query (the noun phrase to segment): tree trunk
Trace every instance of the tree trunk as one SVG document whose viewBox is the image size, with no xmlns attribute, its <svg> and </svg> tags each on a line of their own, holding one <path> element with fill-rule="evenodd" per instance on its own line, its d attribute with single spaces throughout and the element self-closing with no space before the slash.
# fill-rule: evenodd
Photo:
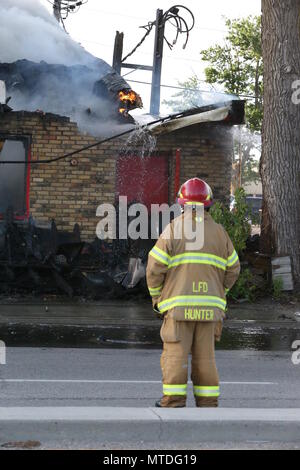
<svg viewBox="0 0 300 470">
<path fill-rule="evenodd" d="M 299 290 L 300 283 L 300 259 L 299 255 L 300 231 L 300 180 L 300 105 L 292 101 L 293 90 L 292 83 L 300 78 L 300 31 L 299 26 L 300 0 L 262 0 L 262 44 L 264 67 L 264 111 L 262 135 L 262 156 L 260 164 L 260 169 L 263 186 L 263 199 L 262 247 L 265 251 L 278 255 L 290 255 L 292 259 L 294 280 Z"/>
</svg>

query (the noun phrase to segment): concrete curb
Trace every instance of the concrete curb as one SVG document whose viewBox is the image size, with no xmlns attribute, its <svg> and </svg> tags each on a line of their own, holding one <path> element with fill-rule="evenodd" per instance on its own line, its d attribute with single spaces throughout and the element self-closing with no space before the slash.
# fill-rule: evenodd
<svg viewBox="0 0 300 470">
<path fill-rule="evenodd" d="M 73 439 L 80 442 L 94 440 L 104 442 L 155 442 L 178 443 L 267 441 L 272 442 L 286 442 L 299 440 L 300 432 L 300 409 L 270 409 L 212 408 L 197 409 L 193 408 L 179 409 L 91 407 L 8 407 L 0 409 L 0 444 L 10 441 L 24 440 L 53 441 L 54 435 L 57 442 L 66 439 Z"/>
</svg>

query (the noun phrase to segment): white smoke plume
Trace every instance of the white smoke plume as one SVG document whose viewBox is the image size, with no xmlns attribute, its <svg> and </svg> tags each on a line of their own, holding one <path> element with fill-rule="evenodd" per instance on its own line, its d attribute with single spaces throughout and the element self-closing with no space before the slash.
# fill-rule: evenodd
<svg viewBox="0 0 300 470">
<path fill-rule="evenodd" d="M 25 59 L 37 62 L 43 60 L 48 63 L 69 65 L 80 64 L 87 64 L 95 58 L 90 54 L 81 46 L 70 38 L 61 27 L 56 20 L 40 2 L 39 0 L 0 0 L 0 62 L 13 62 L 20 59 Z"/>
<path fill-rule="evenodd" d="M 67 34 L 47 9 L 37 0 L 0 0 L 0 79 L 5 81 L 8 95 L 12 99 L 8 102 L 14 111 L 21 110 L 31 111 L 40 110 L 67 116 L 78 123 L 80 129 L 98 136 L 113 134 L 116 129 L 123 128 L 117 118 L 118 114 L 118 105 L 114 98 L 109 97 L 109 92 L 95 93 L 95 83 L 107 74 L 113 72 L 112 68 L 104 61 L 90 54 Z"/>
</svg>

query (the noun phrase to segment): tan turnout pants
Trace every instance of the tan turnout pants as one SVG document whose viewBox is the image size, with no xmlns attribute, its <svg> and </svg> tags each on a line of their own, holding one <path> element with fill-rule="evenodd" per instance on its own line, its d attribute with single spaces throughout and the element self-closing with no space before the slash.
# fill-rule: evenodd
<svg viewBox="0 0 300 470">
<path fill-rule="evenodd" d="M 219 386 L 219 379 L 215 361 L 214 345 L 215 341 L 220 339 L 222 326 L 222 322 L 181 321 L 177 321 L 173 319 L 170 311 L 164 318 L 160 333 L 163 344 L 163 351 L 161 357 L 161 364 L 163 384 L 163 396 L 160 402 L 162 407 L 176 407 L 185 406 L 187 394 L 188 368 L 188 357 L 190 352 L 192 356 L 192 367 L 191 376 L 196 406 L 203 407 L 213 407 L 218 406 Z"/>
</svg>

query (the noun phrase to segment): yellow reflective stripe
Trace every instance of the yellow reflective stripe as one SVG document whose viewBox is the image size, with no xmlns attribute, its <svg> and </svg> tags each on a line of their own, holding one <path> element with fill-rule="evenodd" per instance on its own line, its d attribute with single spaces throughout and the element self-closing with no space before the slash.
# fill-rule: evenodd
<svg viewBox="0 0 300 470">
<path fill-rule="evenodd" d="M 149 291 L 160 291 L 162 287 L 162 285 L 158 286 L 160 287 L 149 287 Z"/>
<path fill-rule="evenodd" d="M 169 269 L 176 266 L 183 264 L 203 264 L 212 265 L 225 271 L 226 269 L 227 260 L 225 259 L 209 253 L 189 252 L 183 253 L 170 258 Z"/>
<path fill-rule="evenodd" d="M 174 384 L 171 385 L 167 384 L 163 384 L 163 394 L 166 395 L 170 396 L 173 395 L 186 395 L 187 393 L 187 385 L 185 384 L 178 384 L 174 385 Z"/>
<path fill-rule="evenodd" d="M 162 313 L 170 309 L 175 307 L 194 306 L 205 306 L 216 307 L 221 309 L 225 311 L 226 307 L 226 300 L 216 296 L 189 295 L 187 296 L 177 296 L 169 298 L 159 303 L 158 306 L 159 309 Z"/>
<path fill-rule="evenodd" d="M 220 395 L 219 386 L 195 386 L 193 387 L 194 395 L 197 396 L 208 397 L 212 396 L 213 397 L 217 397 Z"/>
<path fill-rule="evenodd" d="M 169 264 L 170 256 L 165 252 L 156 246 L 154 246 L 150 252 L 149 254 L 157 260 L 162 263 L 166 265 L 168 265 Z"/>
<path fill-rule="evenodd" d="M 167 261 L 161 259 L 158 255 L 151 251 L 149 254 L 150 255 L 158 261 L 168 266 L 168 262 L 165 262 Z"/>
<path fill-rule="evenodd" d="M 221 269 L 225 271 L 226 268 L 220 265 L 213 261 L 197 260 L 187 259 L 189 260 L 185 260 L 179 261 L 168 266 L 169 269 L 180 265 L 189 264 L 201 264 L 210 265 Z"/>
<path fill-rule="evenodd" d="M 232 253 L 228 258 L 228 259 L 226 260 L 230 262 L 235 256 L 237 256 L 236 250 L 234 249 Z"/>
<path fill-rule="evenodd" d="M 200 202 L 196 202 L 188 201 L 190 202 L 185 202 L 184 206 L 185 205 L 201 205 L 199 206 L 204 205 L 204 204 Z"/>
<path fill-rule="evenodd" d="M 227 260 L 227 266 L 231 267 L 233 265 L 239 260 L 238 256 L 235 250 L 233 252 Z"/>
<path fill-rule="evenodd" d="M 229 267 L 234 265 L 239 259 L 238 255 L 236 255 L 236 257 L 229 263 L 227 263 L 227 267 L 228 265 Z"/>
<path fill-rule="evenodd" d="M 169 259 L 171 257 L 167 254 L 169 253 L 167 253 L 158 247 L 156 246 L 154 246 L 153 249 L 154 249 L 163 256 Z"/>
<path fill-rule="evenodd" d="M 182 257 L 184 257 L 188 255 L 194 256 L 198 256 L 209 257 L 211 258 L 219 261 L 225 265 L 226 265 L 227 261 L 226 259 L 210 253 L 201 252 L 186 252 L 179 254 L 172 257 L 171 256 L 171 260 L 176 260 Z"/>
<path fill-rule="evenodd" d="M 156 296 L 160 294 L 162 289 L 162 284 L 161 286 L 153 288 L 149 287 L 148 288 L 149 292 L 151 296 Z"/>
<path fill-rule="evenodd" d="M 149 255 L 150 255 L 154 258 L 161 263 L 166 264 L 168 267 L 169 263 L 170 257 L 167 253 L 156 246 L 154 246 L 150 252 Z"/>
</svg>

